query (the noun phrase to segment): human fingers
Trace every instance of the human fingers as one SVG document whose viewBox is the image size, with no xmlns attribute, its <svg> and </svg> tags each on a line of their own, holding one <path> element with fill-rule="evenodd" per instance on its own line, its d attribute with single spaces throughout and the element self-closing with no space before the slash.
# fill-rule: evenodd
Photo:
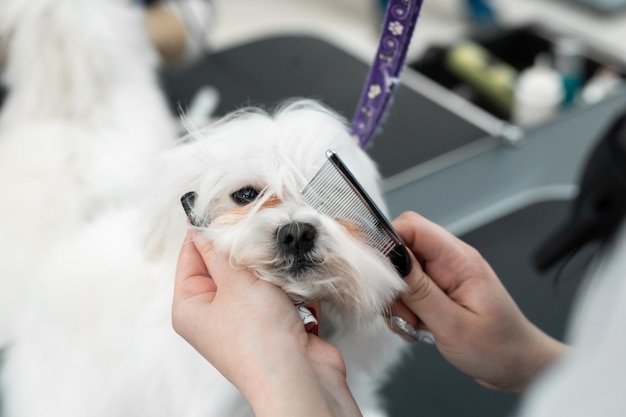
<svg viewBox="0 0 626 417">
<path fill-rule="evenodd" d="M 391 322 L 392 317 L 400 317 L 411 326 L 416 329 L 421 325 L 423 326 L 423 324 L 416 315 L 400 298 L 395 301 L 389 306 L 388 310 L 385 314 L 386 319 L 394 331 L 392 320 Z"/>
<path fill-rule="evenodd" d="M 243 311 L 256 321 L 268 319 L 281 320 L 282 323 L 290 323 L 292 319 L 297 318 L 296 310 L 299 313 L 305 328 L 309 332 L 317 335 L 319 326 L 320 302 L 315 300 L 305 306 L 310 309 L 297 309 L 282 289 L 271 283 L 260 279 L 248 269 L 233 267 L 227 255 L 218 252 L 210 242 L 200 237 L 192 240 L 197 253 L 201 258 L 217 289 L 215 295 L 216 301 L 220 301 L 236 314 L 241 316 Z"/>
<path fill-rule="evenodd" d="M 268 281 L 259 278 L 248 268 L 233 266 L 228 255 L 219 252 L 208 240 L 200 238 L 193 240 L 193 244 L 202 258 L 217 288 L 214 300 L 222 307 L 222 313 L 227 309 L 240 317 L 247 316 L 250 320 L 258 322 L 262 320 L 276 320 L 282 323 L 289 323 L 298 318 L 295 306 L 283 289 Z"/>
<path fill-rule="evenodd" d="M 259 279 L 250 272 L 242 268 L 233 268 L 227 255 L 218 252 L 210 241 L 197 234 L 197 237 L 191 241 L 197 252 L 201 257 L 210 277 L 220 291 L 243 291 L 245 287 L 252 285 Z"/>
<path fill-rule="evenodd" d="M 423 265 L 426 271 L 439 287 L 448 293 L 452 292 L 468 278 L 467 269 L 467 264 L 474 262 L 476 257 L 482 259 L 475 250 L 439 225 L 432 222 L 414 212 L 405 212 L 393 221 L 393 225 L 403 240 L 405 244 Z"/>
<path fill-rule="evenodd" d="M 172 325 L 175 331 L 191 344 L 197 348 L 199 335 L 205 332 L 197 330 L 206 323 L 207 309 L 215 298 L 217 287 L 208 274 L 206 264 L 193 243 L 196 235 L 193 231 L 189 230 L 181 247 L 176 268 L 174 290 L 171 314 L 172 314 Z"/>
<path fill-rule="evenodd" d="M 176 268 L 174 294 L 174 302 L 176 303 L 185 299 L 198 296 L 203 295 L 210 301 L 216 290 L 216 285 L 209 275 L 206 264 L 194 243 L 198 235 L 189 229 L 180 250 Z"/>
<path fill-rule="evenodd" d="M 400 298 L 402 302 L 395 305 L 396 312 L 406 321 L 415 327 L 421 327 L 420 322 L 437 336 L 437 334 L 446 333 L 455 328 L 463 321 L 464 308 L 449 297 L 422 268 L 413 255 L 409 253 L 413 265 L 411 271 L 404 279 L 407 284 L 407 290 L 401 294 Z M 411 316 L 407 309 L 414 314 L 415 318 Z"/>
<path fill-rule="evenodd" d="M 428 220 L 417 213 L 413 212 L 404 212 L 391 222 L 401 236 L 406 246 L 413 251 L 419 259 L 425 262 L 431 262 L 447 255 L 451 249 L 454 250 L 458 248 L 458 238 L 439 225 Z"/>
<path fill-rule="evenodd" d="M 423 342 L 429 344 L 434 344 L 434 335 L 428 328 L 402 300 L 398 299 L 389 307 L 389 313 L 386 317 L 387 324 L 392 331 L 408 342 Z"/>
<path fill-rule="evenodd" d="M 313 334 L 317 336 L 319 333 L 319 328 L 321 321 L 321 301 L 317 300 L 304 306 L 305 310 L 305 314 L 302 314 L 300 308 L 298 308 L 302 322 L 304 326 L 306 331 Z M 306 314 L 306 310 L 313 316 L 309 318 Z"/>
</svg>

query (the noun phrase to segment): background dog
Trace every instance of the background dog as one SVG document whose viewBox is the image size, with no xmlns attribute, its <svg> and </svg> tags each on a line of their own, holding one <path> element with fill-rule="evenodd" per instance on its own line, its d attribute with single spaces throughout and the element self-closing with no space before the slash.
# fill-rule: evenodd
<svg viewBox="0 0 626 417">
<path fill-rule="evenodd" d="M 137 205 L 105 214 L 73 239 L 56 247 L 30 281 L 38 290 L 19 320 L 18 335 L 6 353 L 3 380 L 6 406 L 5 417 L 130 415 L 137 416 L 252 416 L 250 409 L 237 390 L 172 330 L 170 314 L 175 264 L 188 222 L 178 199 L 189 190 L 197 192 L 194 214 L 205 222 L 201 238 L 210 239 L 218 250 L 228 254 L 235 267 L 250 268 L 261 277 L 283 287 L 294 299 L 324 299 L 321 332 L 342 351 L 347 365 L 349 383 L 366 416 L 385 416 L 376 391 L 393 365 L 400 359 L 406 343 L 387 329 L 381 313 L 405 286 L 389 261 L 361 241 L 345 224 L 314 212 L 303 200 L 299 191 L 321 166 L 328 148 L 336 150 L 377 204 L 383 205 L 375 166 L 349 135 L 345 124 L 333 113 L 312 101 L 298 101 L 285 106 L 272 116 L 258 111 L 239 112 L 205 130 L 192 135 L 188 143 L 166 153 L 157 163 L 164 176 L 152 178 L 153 197 Z M 306 230 L 315 230 L 306 249 L 296 253 L 277 238 L 285 226 L 307 224 Z M 306 238 L 296 233 L 293 239 Z"/>
<path fill-rule="evenodd" d="M 138 169 L 140 162 L 173 144 L 175 127 L 157 83 L 155 74 L 158 58 L 146 35 L 142 11 L 129 0 L 0 0 L 0 53 L 4 55 L 3 82 L 10 92 L 0 112 L 0 188 L 4 202 L 0 208 L 0 347 L 10 341 L 12 317 L 22 302 L 22 284 L 44 251 L 48 251 L 60 238 L 64 238 L 107 209 L 138 197 L 149 174 Z"/>
</svg>

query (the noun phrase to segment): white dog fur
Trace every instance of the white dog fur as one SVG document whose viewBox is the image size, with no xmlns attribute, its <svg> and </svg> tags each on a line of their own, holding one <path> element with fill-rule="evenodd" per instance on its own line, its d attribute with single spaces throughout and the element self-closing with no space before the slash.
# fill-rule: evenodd
<svg viewBox="0 0 626 417">
<path fill-rule="evenodd" d="M 345 356 L 351 388 L 366 416 L 384 416 L 377 390 L 404 350 L 405 342 L 388 330 L 380 313 L 405 286 L 389 262 L 334 220 L 319 214 L 306 205 L 298 192 L 325 161 L 325 149 L 335 149 L 377 203 L 383 206 L 375 166 L 349 135 L 344 123 L 328 110 L 311 101 L 295 101 L 272 116 L 256 111 L 238 113 L 193 136 L 190 142 L 170 151 L 159 161 L 162 176 L 153 178 L 154 197 L 143 204 L 106 214 L 76 237 L 57 247 L 44 261 L 39 273 L 29 280 L 39 290 L 20 318 L 17 337 L 6 353 L 3 380 L 7 417 L 26 416 L 228 416 L 251 416 L 248 406 L 231 385 L 171 329 L 170 310 L 175 262 L 186 228 L 186 217 L 178 199 L 187 191 L 198 192 L 194 213 L 210 221 L 202 236 L 213 241 L 218 250 L 228 253 L 234 266 L 252 268 L 258 275 L 303 298 L 324 298 L 322 329 Z M 282 225 L 293 221 L 310 223 L 318 230 L 309 271 L 294 277 L 289 271 L 276 272 L 282 256 L 276 245 L 276 230 Z M 262 191 L 258 200 L 242 207 L 233 201 L 233 192 L 249 186 Z"/>
<path fill-rule="evenodd" d="M 5 202 L 0 209 L 3 249 L 0 253 L 0 346 L 4 351 L 1 385 L 3 417 L 70 416 L 249 416 L 252 412 L 236 390 L 172 330 L 170 316 L 174 267 L 187 223 L 178 199 L 187 191 L 197 191 L 196 212 L 211 220 L 204 234 L 231 257 L 233 264 L 254 269 L 261 277 L 275 282 L 295 297 L 325 299 L 322 329 L 345 356 L 351 386 L 367 417 L 385 415 L 376 392 L 390 368 L 401 356 L 406 344 L 387 329 L 380 313 L 404 286 L 390 264 L 333 220 L 319 215 L 303 203 L 298 191 L 323 162 L 326 148 L 333 148 L 341 155 L 377 203 L 383 205 L 375 166 L 348 135 L 345 124 L 331 112 L 310 100 L 293 103 L 272 116 L 256 111 L 239 113 L 192 137 L 190 141 L 153 160 L 150 156 L 169 147 L 176 132 L 153 74 L 158 60 L 144 32 L 140 10 L 121 0 L 0 0 L 0 34 L 6 59 L 4 81 L 11 91 L 0 116 L 0 184 Z M 273 240 L 278 226 L 290 220 L 314 224 L 318 235 L 307 267 L 294 277 L 288 272 L 278 273 Z M 234 204 L 232 193 L 247 185 L 263 191 L 262 197 L 247 210 Z"/>
<path fill-rule="evenodd" d="M 233 255 L 234 265 L 255 265 L 265 278 L 287 287 L 294 294 L 321 294 L 330 289 L 329 302 L 324 306 L 322 326 L 332 323 L 331 340 L 344 352 L 351 386 L 366 416 L 384 416 L 375 391 L 404 348 L 401 340 L 387 331 L 378 312 L 403 286 L 391 268 L 334 222 L 316 215 L 301 202 L 297 191 L 322 163 L 326 147 L 337 150 L 377 202 L 382 204 L 373 165 L 349 138 L 343 125 L 332 114 L 312 103 L 298 103 L 272 117 L 261 114 L 243 114 L 197 135 L 194 141 L 167 154 L 145 187 L 153 191 L 138 196 L 139 172 L 128 167 L 166 145 L 173 130 L 152 74 L 156 59 L 142 31 L 139 12 L 116 0 L 0 0 L 0 54 L 7 54 L 4 80 L 12 91 L 0 115 L 0 186 L 4 202 L 0 207 L 0 343 L 7 342 L 2 380 L 3 417 L 168 416 L 229 417 L 250 416 L 250 410 L 235 389 L 172 330 L 169 318 L 175 262 L 187 222 L 177 200 L 185 191 L 198 191 L 197 211 L 211 220 L 206 236 Z M 624 364 L 626 309 L 626 229 L 623 225 L 620 236 L 581 295 L 569 336 L 576 347 L 530 391 L 520 415 L 539 416 L 624 415 L 626 381 Z M 280 222 L 294 219 L 315 223 L 321 229 L 322 251 L 331 257 L 341 277 L 332 281 L 334 268 L 293 286 L 288 275 L 274 276 L 259 257 L 272 251 L 268 235 Z M 229 196 L 245 184 L 265 188 L 264 198 L 277 196 L 281 204 L 253 211 L 230 225 L 218 220 L 235 207 Z M 34 290 L 26 301 L 17 296 L 20 281 Z M 353 327 L 342 311 L 355 311 L 362 325 Z M 15 333 L 7 331 L 15 319 Z"/>
<path fill-rule="evenodd" d="M 146 34 L 142 11 L 128 0 L 0 0 L 0 54 L 4 54 L 3 82 L 10 92 L 0 112 L 0 186 L 4 203 L 0 207 L 0 337 L 0 347 L 10 340 L 12 316 L 21 302 L 21 285 L 42 254 L 59 239 L 80 228 L 82 223 L 94 218 L 111 207 L 138 196 L 146 179 L 137 167 L 139 162 L 173 144 L 175 127 L 157 83 L 155 74 L 158 58 Z"/>
</svg>

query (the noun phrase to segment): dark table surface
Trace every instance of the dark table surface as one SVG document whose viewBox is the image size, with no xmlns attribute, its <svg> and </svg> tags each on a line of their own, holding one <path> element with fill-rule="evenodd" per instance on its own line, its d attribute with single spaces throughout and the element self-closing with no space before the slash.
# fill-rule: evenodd
<svg viewBox="0 0 626 417">
<path fill-rule="evenodd" d="M 162 80 L 173 111 L 178 111 L 178 107 L 186 108 L 199 88 L 205 85 L 211 85 L 217 88 L 222 98 L 216 114 L 221 115 L 246 105 L 260 105 L 267 108 L 294 97 L 316 98 L 351 120 L 370 66 L 323 41 L 307 37 L 274 37 L 260 40 L 210 55 L 192 67 L 180 71 L 163 74 Z M 368 151 L 378 163 L 383 176 L 387 177 L 485 136 L 485 132 L 401 84 L 397 89 L 392 107 L 380 133 Z M 391 152 L 401 148 L 403 152 Z"/>
</svg>

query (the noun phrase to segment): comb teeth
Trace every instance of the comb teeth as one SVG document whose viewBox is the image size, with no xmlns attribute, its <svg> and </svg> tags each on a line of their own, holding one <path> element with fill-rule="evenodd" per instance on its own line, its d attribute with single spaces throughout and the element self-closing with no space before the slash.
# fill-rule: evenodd
<svg viewBox="0 0 626 417">
<path fill-rule="evenodd" d="M 399 242 L 386 230 L 385 225 L 386 220 L 381 221 L 381 213 L 338 158 L 334 152 L 329 150 L 327 154 L 328 159 L 301 192 L 304 199 L 309 205 L 317 211 L 332 218 L 346 220 L 356 225 L 363 236 L 367 244 L 387 257 Z"/>
</svg>

